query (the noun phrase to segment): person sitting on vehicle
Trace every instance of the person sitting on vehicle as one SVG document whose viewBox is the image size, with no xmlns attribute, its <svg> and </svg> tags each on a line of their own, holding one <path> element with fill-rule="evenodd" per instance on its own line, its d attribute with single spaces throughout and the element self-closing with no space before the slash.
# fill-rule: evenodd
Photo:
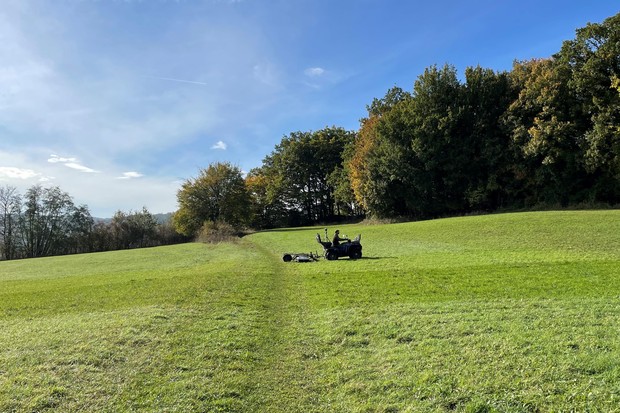
<svg viewBox="0 0 620 413">
<path fill-rule="evenodd" d="M 339 234 L 339 230 L 336 230 L 332 241 L 332 246 L 339 246 L 340 244 L 340 242 L 345 241 L 349 242 L 351 241 L 347 238 L 340 238 Z"/>
</svg>

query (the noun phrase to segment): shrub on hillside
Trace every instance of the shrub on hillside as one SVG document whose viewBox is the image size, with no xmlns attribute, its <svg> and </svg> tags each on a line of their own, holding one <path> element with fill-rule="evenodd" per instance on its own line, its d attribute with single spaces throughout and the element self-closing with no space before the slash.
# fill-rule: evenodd
<svg viewBox="0 0 620 413">
<path fill-rule="evenodd" d="M 201 228 L 196 239 L 200 242 L 209 243 L 232 242 L 239 238 L 243 234 L 233 226 L 223 221 L 206 221 Z"/>
</svg>

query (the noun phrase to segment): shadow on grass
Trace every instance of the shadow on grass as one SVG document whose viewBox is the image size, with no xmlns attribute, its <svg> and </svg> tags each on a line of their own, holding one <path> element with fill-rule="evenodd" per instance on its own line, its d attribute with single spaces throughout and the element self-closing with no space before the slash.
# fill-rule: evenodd
<svg viewBox="0 0 620 413">
<path fill-rule="evenodd" d="M 396 259 L 396 257 L 384 257 L 368 256 L 364 256 L 358 259 L 353 259 L 349 258 L 348 260 L 352 261 L 356 261 L 361 260 L 361 261 L 370 260 L 379 260 L 392 259 Z"/>
<path fill-rule="evenodd" d="M 292 227 L 290 228 L 284 228 L 266 229 L 249 232 L 248 235 L 250 234 L 263 233 L 269 233 L 290 232 L 295 232 L 311 230 L 314 228 L 310 227 Z"/>
</svg>

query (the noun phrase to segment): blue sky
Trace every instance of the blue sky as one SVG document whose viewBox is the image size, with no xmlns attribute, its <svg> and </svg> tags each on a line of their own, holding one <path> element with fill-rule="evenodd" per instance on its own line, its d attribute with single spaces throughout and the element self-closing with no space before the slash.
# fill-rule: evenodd
<svg viewBox="0 0 620 413">
<path fill-rule="evenodd" d="M 23 192 L 34 184 L 57 185 L 72 196 L 76 204 L 87 204 L 94 216 L 109 217 L 117 210 L 130 211 L 146 207 L 154 213 L 175 211 L 177 191 L 184 180 L 197 176 L 200 170 L 215 161 L 228 161 L 246 171 L 258 166 L 283 137 L 294 131 L 310 131 L 333 125 L 356 131 L 369 103 L 395 85 L 410 91 L 416 78 L 430 65 L 453 64 L 461 75 L 466 67 L 478 65 L 496 70 L 510 70 L 513 61 L 550 56 L 561 48 L 562 41 L 574 38 L 576 29 L 620 12 L 618 0 L 567 1 L 523 0 L 420 1 L 366 0 L 1 0 L 0 15 L 0 186 L 13 185 Z"/>
</svg>

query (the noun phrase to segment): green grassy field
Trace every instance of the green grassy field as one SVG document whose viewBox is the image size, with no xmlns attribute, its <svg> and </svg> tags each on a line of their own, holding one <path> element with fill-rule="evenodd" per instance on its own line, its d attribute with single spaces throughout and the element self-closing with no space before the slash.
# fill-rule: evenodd
<svg viewBox="0 0 620 413">
<path fill-rule="evenodd" d="M 281 262 L 282 252 L 310 252 L 319 249 L 313 237 L 322 227 L 259 232 L 233 244 L 193 244 L 138 250 L 5 262 L 0 263 L 0 412 L 228 412 L 475 412 L 620 411 L 620 211 L 577 211 L 493 215 L 376 226 L 351 225 L 339 227 L 345 235 L 363 234 L 364 259 L 294 263 Z"/>
</svg>

